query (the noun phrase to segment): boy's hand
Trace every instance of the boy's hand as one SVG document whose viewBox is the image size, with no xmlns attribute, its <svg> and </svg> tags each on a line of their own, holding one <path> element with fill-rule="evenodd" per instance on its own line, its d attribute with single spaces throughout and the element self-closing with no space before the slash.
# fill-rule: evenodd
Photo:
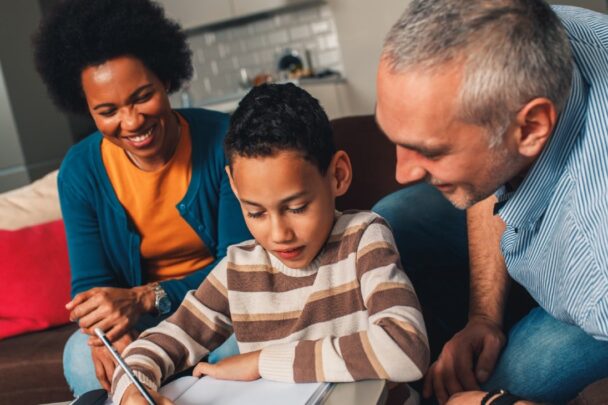
<svg viewBox="0 0 608 405">
<path fill-rule="evenodd" d="M 193 376 L 198 377 L 205 375 L 218 379 L 226 380 L 247 381 L 258 380 L 260 376 L 258 367 L 260 351 L 255 351 L 226 358 L 215 364 L 210 364 L 202 362 L 197 364 L 193 371 Z"/>
<path fill-rule="evenodd" d="M 135 385 L 131 384 L 126 390 L 121 400 L 120 405 L 148 405 L 147 401 L 141 394 L 138 390 Z M 174 403 L 170 400 L 165 397 L 161 396 L 158 392 L 147 389 L 148 392 L 154 400 L 157 405 L 174 405 Z"/>
</svg>

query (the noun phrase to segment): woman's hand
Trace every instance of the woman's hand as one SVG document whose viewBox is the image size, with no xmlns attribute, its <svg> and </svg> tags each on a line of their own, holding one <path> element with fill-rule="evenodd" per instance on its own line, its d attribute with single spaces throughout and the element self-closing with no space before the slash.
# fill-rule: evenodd
<svg viewBox="0 0 608 405">
<path fill-rule="evenodd" d="M 97 287 L 79 294 L 65 306 L 70 313 L 70 320 L 76 321 L 84 333 L 94 336 L 94 328 L 99 327 L 106 335 L 110 341 L 114 341 L 133 328 L 142 314 L 154 311 L 154 290 L 150 285 L 129 288 Z M 99 340 L 95 339 L 95 345 L 102 345 Z"/>
<path fill-rule="evenodd" d="M 121 400 L 120 405 L 148 405 L 148 402 L 138 390 L 135 385 L 131 384 L 126 390 Z M 150 395 L 154 400 L 157 405 L 174 405 L 174 403 L 165 397 L 162 396 L 157 392 L 147 389 L 147 390 Z"/>
<path fill-rule="evenodd" d="M 226 358 L 215 364 L 210 364 L 202 362 L 197 364 L 193 371 L 193 376 L 198 377 L 207 375 L 217 379 L 241 381 L 250 381 L 259 379 L 260 377 L 258 366 L 259 361 L 260 351 L 255 351 Z"/>
<path fill-rule="evenodd" d="M 112 379 L 116 364 L 115 360 L 109 351 L 105 346 L 91 346 L 91 354 L 95 369 L 96 376 L 103 388 L 109 392 L 111 388 Z M 127 345 L 131 343 L 133 339 L 130 333 L 127 333 L 112 343 L 113 345 L 119 353 L 123 352 Z"/>
</svg>

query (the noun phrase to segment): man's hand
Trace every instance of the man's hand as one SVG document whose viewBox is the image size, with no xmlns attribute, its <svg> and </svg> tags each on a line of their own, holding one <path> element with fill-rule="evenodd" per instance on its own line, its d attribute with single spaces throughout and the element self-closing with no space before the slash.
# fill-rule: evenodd
<svg viewBox="0 0 608 405">
<path fill-rule="evenodd" d="M 103 388 L 109 392 L 111 388 L 112 377 L 116 366 L 116 363 L 113 357 L 105 346 L 91 346 L 91 354 L 95 369 L 96 376 Z M 127 333 L 113 343 L 114 346 L 119 353 L 122 353 L 128 344 L 133 341 L 131 334 Z"/>
<path fill-rule="evenodd" d="M 486 394 L 486 392 L 480 391 L 465 391 L 467 392 L 462 392 L 452 395 L 449 399 L 446 405 L 461 405 L 480 404 L 482 400 Z"/>
<path fill-rule="evenodd" d="M 193 371 L 193 376 L 198 377 L 205 375 L 218 379 L 228 380 L 247 381 L 257 380 L 261 377 L 258 368 L 260 351 L 256 351 L 226 358 L 215 364 L 210 364 L 202 362 L 197 364 Z"/>
<path fill-rule="evenodd" d="M 103 330 L 110 341 L 114 341 L 133 328 L 143 313 L 151 312 L 154 307 L 154 292 L 148 285 L 130 288 L 97 287 L 79 294 L 65 306 L 70 312 L 70 320 L 77 321 L 83 332 L 94 336 L 94 328 L 98 327 Z M 100 341 L 96 339 L 96 345 L 101 345 Z"/>
<path fill-rule="evenodd" d="M 148 405 L 147 401 L 140 393 L 135 385 L 131 384 L 126 390 L 121 400 L 120 405 Z M 154 400 L 157 405 L 174 405 L 174 403 L 165 397 L 161 396 L 158 392 L 147 389 L 147 390 L 150 395 Z"/>
<path fill-rule="evenodd" d="M 444 404 L 451 395 L 462 391 L 479 389 L 479 383 L 485 382 L 492 372 L 505 341 L 505 337 L 499 326 L 488 320 L 481 318 L 472 318 L 463 329 L 445 344 L 439 357 L 431 366 L 425 375 L 423 393 L 424 398 L 428 398 L 434 393 L 440 404 Z"/>
</svg>

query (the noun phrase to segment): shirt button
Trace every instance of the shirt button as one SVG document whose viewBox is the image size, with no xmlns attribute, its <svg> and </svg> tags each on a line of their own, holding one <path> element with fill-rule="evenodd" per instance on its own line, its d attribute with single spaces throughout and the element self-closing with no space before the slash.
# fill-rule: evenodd
<svg viewBox="0 0 608 405">
<path fill-rule="evenodd" d="M 197 227 L 198 231 L 203 231 L 203 227 L 204 226 L 200 225 Z"/>
<path fill-rule="evenodd" d="M 183 210 L 184 212 L 186 208 L 185 204 L 180 204 L 179 206 L 179 210 L 183 212 Z"/>
</svg>

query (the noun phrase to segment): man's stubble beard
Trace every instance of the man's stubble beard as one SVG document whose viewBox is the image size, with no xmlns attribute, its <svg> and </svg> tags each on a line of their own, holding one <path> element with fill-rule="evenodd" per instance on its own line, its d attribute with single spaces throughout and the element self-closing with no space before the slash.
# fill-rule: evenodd
<svg viewBox="0 0 608 405">
<path fill-rule="evenodd" d="M 508 148 L 499 146 L 492 148 L 493 152 L 488 155 L 486 164 L 483 166 L 487 169 L 483 176 L 483 183 L 476 187 L 469 183 L 459 186 L 462 198 L 454 198 L 458 195 L 443 195 L 458 209 L 465 210 L 495 193 L 498 189 L 517 175 L 522 165 L 522 160 L 521 156 L 515 154 L 511 154 Z"/>
</svg>

